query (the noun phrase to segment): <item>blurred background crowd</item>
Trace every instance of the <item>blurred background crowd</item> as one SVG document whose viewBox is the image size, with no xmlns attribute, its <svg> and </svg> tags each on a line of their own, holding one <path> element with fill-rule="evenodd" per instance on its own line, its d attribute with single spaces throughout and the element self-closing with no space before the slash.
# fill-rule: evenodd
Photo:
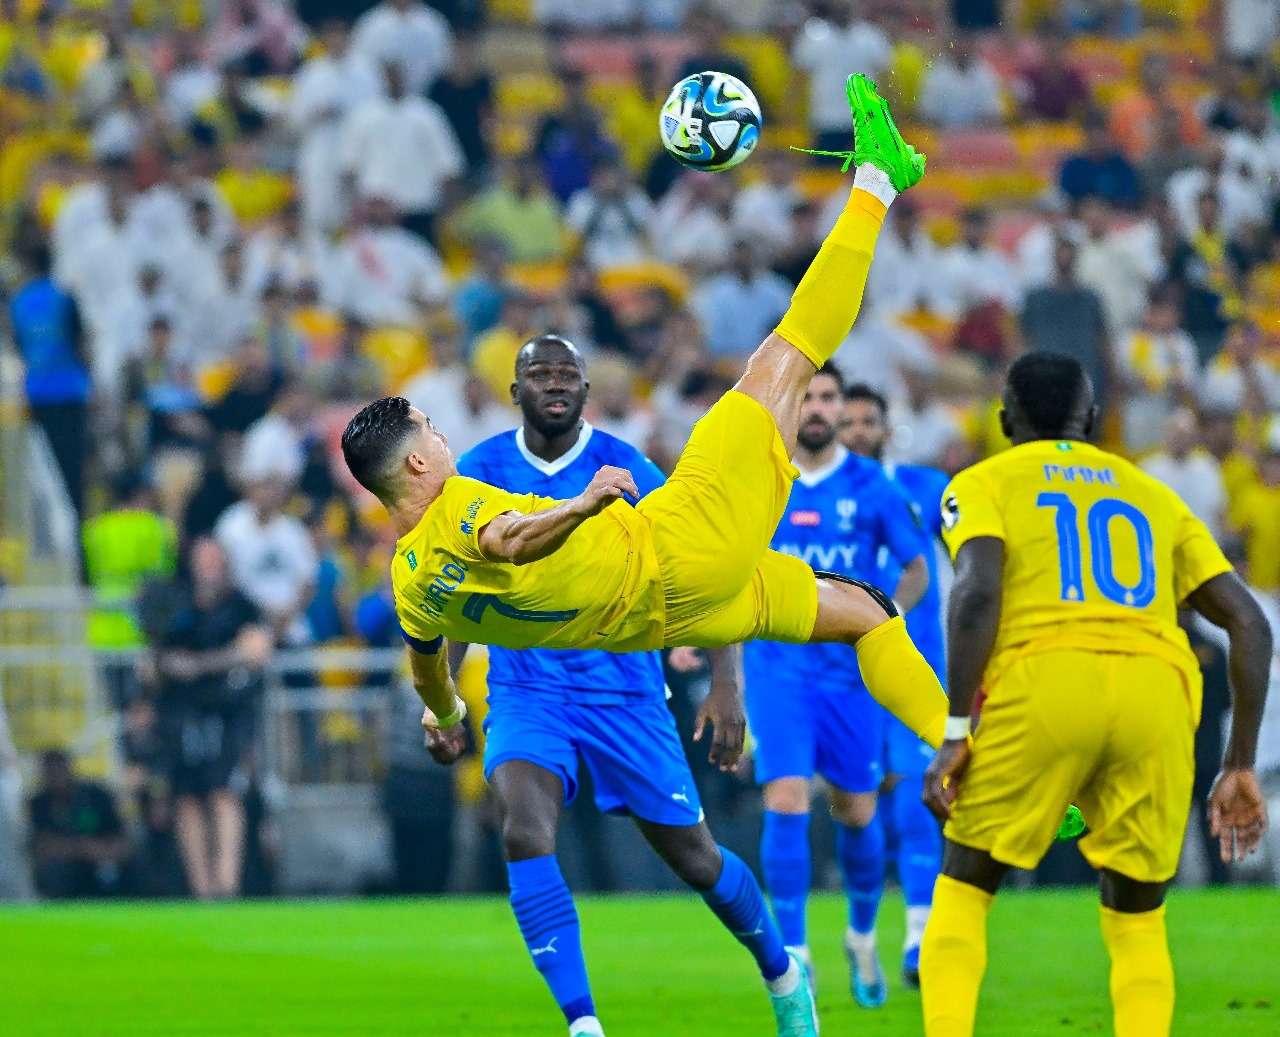
<svg viewBox="0 0 1280 1037">
<path fill-rule="evenodd" d="M 416 709 L 389 650 L 397 641 L 386 573 L 393 532 L 342 467 L 336 439 L 358 404 L 385 393 L 404 394 L 448 435 L 456 454 L 519 421 L 508 391 L 518 346 L 545 329 L 569 335 L 589 356 L 591 422 L 637 445 L 668 470 L 692 425 L 773 325 L 847 195 L 848 179 L 789 147 L 848 148 L 847 71 L 872 73 L 931 166 L 925 182 L 892 206 L 856 328 L 835 359 L 849 378 L 879 387 L 891 402 L 892 459 L 956 470 L 1003 447 L 996 394 L 1006 365 L 1024 350 L 1065 350 L 1085 362 L 1106 406 L 1101 439 L 1175 487 L 1220 536 L 1273 614 L 1280 588 L 1280 9 L 1274 0 L 650 0 L 295 0 L 0 0 L 0 371 L 5 505 L 0 536 L 0 671 L 12 735 L 0 743 L 22 755 L 38 885 L 48 896 L 116 892 L 212 895 L 325 885 L 323 878 L 279 880 L 287 845 L 307 845 L 306 803 L 351 820 L 374 808 L 386 824 L 389 866 L 365 885 L 405 889 L 484 888 L 501 882 L 478 770 L 437 771 L 421 751 Z M 689 174 L 660 152 L 656 111 L 676 78 L 712 67 L 750 83 L 766 112 L 762 152 L 733 174 Z M 575 812 L 578 881 L 601 888 L 658 883 L 620 831 L 585 810 Z M 704 766 L 709 817 L 751 854 L 754 795 Z M 1211 777 L 1227 695 L 1220 649 L 1198 637 L 1208 684 L 1202 752 Z M 669 669 L 676 711 L 691 714 L 701 674 L 687 654 Z M 40 551 L 61 514 L 78 534 L 61 570 Z M 72 620 L 27 587 L 91 592 Z M 473 656 L 465 685 L 482 715 L 483 657 Z M 1263 766 L 1280 771 L 1280 731 L 1267 730 Z M 291 705 L 266 716 L 268 692 Z"/>
</svg>

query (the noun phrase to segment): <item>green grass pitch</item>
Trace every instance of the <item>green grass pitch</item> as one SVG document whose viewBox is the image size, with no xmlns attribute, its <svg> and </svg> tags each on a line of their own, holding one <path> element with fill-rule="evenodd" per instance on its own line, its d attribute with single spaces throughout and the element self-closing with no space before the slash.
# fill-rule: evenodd
<svg viewBox="0 0 1280 1037">
<path fill-rule="evenodd" d="M 503 899 L 457 899 L 54 906 L 0 910 L 0 1035 L 90 1037 L 113 1035 L 400 1035 L 506 1037 L 564 1034 L 560 1017 L 528 961 Z M 597 1003 L 610 1037 L 751 1037 L 773 1033 L 767 1000 L 749 959 L 694 897 L 584 898 L 580 905 Z M 1110 1032 L 1105 960 L 1091 892 L 1004 893 L 991 914 L 990 961 L 977 1032 L 987 1037 Z M 1174 893 L 1168 916 L 1179 985 L 1175 1033 L 1189 1036 L 1280 1034 L 1280 966 L 1275 955 L 1276 894 L 1271 890 Z M 812 902 L 810 927 L 817 958 L 824 1035 L 920 1034 L 918 997 L 894 982 L 888 1006 L 872 1013 L 855 1008 L 848 995 L 840 943 L 843 903 L 828 894 Z M 896 976 L 901 935 L 901 902 L 890 897 L 883 910 L 881 939 L 891 977 Z"/>
</svg>

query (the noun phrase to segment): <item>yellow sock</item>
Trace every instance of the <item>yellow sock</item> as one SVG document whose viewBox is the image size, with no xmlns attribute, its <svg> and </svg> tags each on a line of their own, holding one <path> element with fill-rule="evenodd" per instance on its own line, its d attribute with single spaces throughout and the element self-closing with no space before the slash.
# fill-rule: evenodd
<svg viewBox="0 0 1280 1037">
<path fill-rule="evenodd" d="M 834 354 L 849 333 L 859 310 L 877 237 L 887 210 L 885 204 L 868 192 L 854 187 L 842 213 L 793 294 L 789 309 L 775 330 L 819 368 Z"/>
<path fill-rule="evenodd" d="M 987 917 L 993 898 L 989 892 L 940 874 L 935 886 L 932 905 L 921 948 L 920 975 L 925 1037 L 969 1037 L 973 1034 L 978 997 L 987 962 Z"/>
<path fill-rule="evenodd" d="M 1114 1015 L 1114 1030 L 1116 1037 L 1160 1037 L 1170 1032 L 1175 995 L 1173 969 L 1166 938 L 1165 905 L 1153 911 L 1132 914 L 1101 907 L 1101 930 L 1111 961 L 1110 986 Z"/>
<path fill-rule="evenodd" d="M 942 743 L 949 703 L 937 677 L 911 640 L 901 617 L 895 617 L 868 632 L 857 641 L 855 647 L 864 683 L 874 698 L 929 744 L 936 748 Z"/>
</svg>

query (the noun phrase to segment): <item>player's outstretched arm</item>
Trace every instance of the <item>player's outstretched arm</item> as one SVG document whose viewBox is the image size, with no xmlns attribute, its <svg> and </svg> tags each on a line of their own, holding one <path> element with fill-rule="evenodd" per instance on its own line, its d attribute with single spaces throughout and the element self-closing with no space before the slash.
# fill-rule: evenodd
<svg viewBox="0 0 1280 1037">
<path fill-rule="evenodd" d="M 589 485 L 581 494 L 550 509 L 529 514 L 511 512 L 495 517 L 480 530 L 478 540 L 481 551 L 490 559 L 522 565 L 537 561 L 552 554 L 562 546 L 572 532 L 587 519 L 597 514 L 614 501 L 629 496 L 634 499 L 639 497 L 638 487 L 629 471 L 605 465 L 596 474 Z"/>
<path fill-rule="evenodd" d="M 924 797 L 927 805 L 941 819 L 947 818 L 969 759 L 968 726 L 974 703 L 996 640 L 1000 619 L 1005 548 L 1002 539 L 987 536 L 974 538 L 961 545 L 955 561 L 956 575 L 948 605 L 948 682 L 950 698 L 950 712 L 948 736 L 926 772 Z"/>
<path fill-rule="evenodd" d="M 1258 847 L 1267 825 L 1266 808 L 1254 771 L 1258 735 L 1266 697 L 1273 646 L 1272 634 L 1261 609 L 1237 574 L 1225 573 L 1209 579 L 1188 596 L 1188 604 L 1208 620 L 1227 631 L 1229 639 L 1228 667 L 1233 702 L 1231 728 L 1221 771 L 1209 796 L 1209 820 L 1212 834 L 1218 837 L 1223 862 L 1241 861 Z"/>
<path fill-rule="evenodd" d="M 741 659 L 741 645 L 732 645 L 707 651 L 711 673 L 710 690 L 698 709 L 693 737 L 695 741 L 701 741 L 707 726 L 711 726 L 712 738 L 708 759 L 710 763 L 725 772 L 731 772 L 738 765 L 745 743 L 746 721 L 742 690 Z"/>
<path fill-rule="evenodd" d="M 465 704 L 457 694 L 455 685 L 449 671 L 448 656 L 438 640 L 434 645 L 426 644 L 408 646 L 412 682 L 425 707 L 422 719 L 426 747 L 436 761 L 447 765 L 455 761 L 466 749 Z"/>
</svg>

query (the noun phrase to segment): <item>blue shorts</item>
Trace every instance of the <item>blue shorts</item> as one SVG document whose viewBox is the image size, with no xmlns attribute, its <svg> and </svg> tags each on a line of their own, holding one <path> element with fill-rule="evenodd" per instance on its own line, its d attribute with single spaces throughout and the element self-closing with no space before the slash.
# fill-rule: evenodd
<svg viewBox="0 0 1280 1037">
<path fill-rule="evenodd" d="M 828 672 L 825 680 L 815 679 L 814 673 L 792 672 L 782 663 L 792 652 L 774 653 L 775 647 L 812 652 L 812 646 L 780 646 L 758 642 L 748 645 L 745 701 L 754 744 L 755 779 L 762 784 L 784 777 L 812 778 L 817 773 L 838 789 L 854 793 L 877 791 L 883 778 L 882 756 L 885 722 L 888 715 L 861 683 L 852 649 L 847 650 L 853 668 L 841 667 L 838 684 Z"/>
<path fill-rule="evenodd" d="M 491 688 L 489 712 L 485 722 L 486 741 L 484 771 L 487 780 L 498 766 L 510 760 L 525 760 L 558 775 L 563 785 L 566 805 L 576 797 L 579 760 L 586 764 L 594 785 L 597 808 L 606 813 L 628 813 L 651 823 L 673 826 L 692 826 L 704 819 L 700 799 L 670 710 L 661 698 L 637 698 L 633 704 L 599 705 L 557 701 L 518 687 Z"/>
</svg>

